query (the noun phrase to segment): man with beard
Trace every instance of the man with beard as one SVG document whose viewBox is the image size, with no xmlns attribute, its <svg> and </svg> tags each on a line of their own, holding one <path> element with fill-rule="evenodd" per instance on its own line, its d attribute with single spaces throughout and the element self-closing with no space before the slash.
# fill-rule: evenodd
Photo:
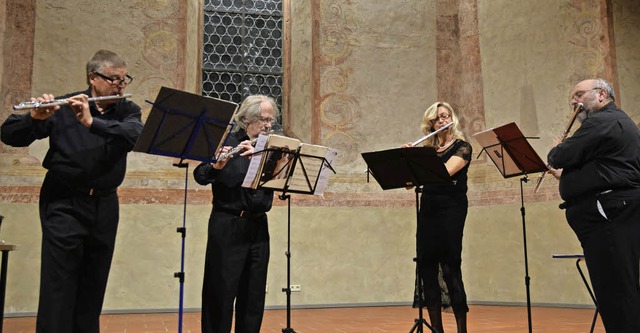
<svg viewBox="0 0 640 333">
<path fill-rule="evenodd" d="M 578 118 L 582 125 L 572 136 L 561 142 L 557 139 L 547 157 L 553 175 L 560 180 L 560 194 L 565 202 L 560 206 L 566 208 L 566 219 L 581 243 L 603 323 L 607 332 L 624 333 L 640 332 L 640 144 L 640 131 L 630 117 L 615 105 L 615 96 L 610 84 L 600 78 L 581 81 L 573 88 L 570 103 L 575 108 L 580 107 Z"/>
</svg>

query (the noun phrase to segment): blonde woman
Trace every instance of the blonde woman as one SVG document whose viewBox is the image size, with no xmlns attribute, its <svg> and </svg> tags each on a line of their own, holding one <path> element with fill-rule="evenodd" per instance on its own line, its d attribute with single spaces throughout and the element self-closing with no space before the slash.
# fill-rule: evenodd
<svg viewBox="0 0 640 333">
<path fill-rule="evenodd" d="M 459 120 L 451 106 L 444 102 L 437 102 L 430 106 L 424 113 L 421 126 L 422 131 L 427 134 L 437 131 L 450 122 L 454 124 L 425 141 L 424 145 L 433 147 L 444 164 L 453 182 L 447 185 L 425 185 L 422 190 L 417 231 L 418 270 L 420 278 L 417 282 L 423 285 L 416 289 L 414 306 L 418 306 L 418 297 L 423 297 L 421 304 L 427 308 L 432 326 L 440 332 L 444 332 L 442 321 L 441 309 L 451 307 L 455 315 L 458 333 L 466 333 L 466 316 L 468 309 L 465 289 L 462 279 L 461 264 L 462 240 L 468 205 L 467 194 L 467 173 L 472 154 L 472 147 L 465 139 L 459 128 Z M 447 288 L 441 287 L 440 280 Z M 422 289 L 422 295 L 417 291 Z"/>
</svg>

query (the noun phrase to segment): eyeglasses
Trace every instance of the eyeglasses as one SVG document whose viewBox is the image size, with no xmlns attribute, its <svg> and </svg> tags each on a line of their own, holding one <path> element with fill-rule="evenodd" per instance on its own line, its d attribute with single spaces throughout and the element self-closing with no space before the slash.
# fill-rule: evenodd
<svg viewBox="0 0 640 333">
<path fill-rule="evenodd" d="M 122 84 L 128 85 L 132 82 L 133 78 L 127 74 L 126 76 L 125 74 L 125 78 L 112 78 L 104 75 L 98 72 L 92 72 L 96 75 L 109 82 L 111 85 L 118 86 Z"/>
<path fill-rule="evenodd" d="M 257 120 L 265 124 L 272 124 L 276 121 L 274 120 L 276 119 L 272 118 L 258 117 L 258 119 Z"/>
<path fill-rule="evenodd" d="M 595 88 L 585 90 L 581 90 L 574 93 L 570 100 L 575 100 L 579 99 L 583 96 L 588 92 L 601 89 L 603 89 L 599 87 L 595 87 Z"/>
<path fill-rule="evenodd" d="M 437 122 L 438 120 L 442 120 L 444 121 L 449 120 L 451 117 L 451 115 L 447 113 L 445 113 L 437 115 L 437 118 L 436 118 L 432 121 Z"/>
</svg>

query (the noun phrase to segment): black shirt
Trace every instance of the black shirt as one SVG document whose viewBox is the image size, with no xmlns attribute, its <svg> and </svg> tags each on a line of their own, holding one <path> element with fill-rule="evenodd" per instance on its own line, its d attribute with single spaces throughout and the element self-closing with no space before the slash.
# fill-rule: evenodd
<svg viewBox="0 0 640 333">
<path fill-rule="evenodd" d="M 621 110 L 616 107 L 615 103 L 611 102 L 601 109 L 590 114 L 575 133 L 550 151 L 548 155 L 548 162 L 554 168 L 563 168 L 559 187 L 561 196 L 565 201 L 584 195 L 595 194 L 602 191 L 640 187 L 640 132 L 636 124 Z"/>
<path fill-rule="evenodd" d="M 273 190 L 244 188 L 241 186 L 243 182 L 250 163 L 250 159 L 236 154 L 227 163 L 221 170 L 214 169 L 210 163 L 202 163 L 195 168 L 194 173 L 194 177 L 197 183 L 204 185 L 212 184 L 213 200 L 214 210 L 237 211 L 248 211 L 254 213 L 263 213 L 271 210 L 273 199 Z M 230 134 L 228 138 L 227 144 L 231 146 L 236 146 L 241 142 L 249 139 L 244 129 Z"/>
<path fill-rule="evenodd" d="M 460 170 L 451 176 L 452 181 L 452 185 L 432 185 L 426 184 L 423 188 L 423 192 L 428 193 L 466 193 L 468 188 L 467 183 L 468 176 L 467 176 L 472 154 L 472 147 L 468 142 L 458 139 L 456 139 L 454 143 L 444 151 L 436 153 L 443 163 L 445 163 L 453 156 L 457 156 L 467 161 L 466 165 Z"/>
<path fill-rule="evenodd" d="M 50 117 L 44 120 L 33 119 L 29 113 L 19 115 L 13 114 L 1 125 L 1 139 L 3 143 L 16 147 L 26 147 L 38 139 L 49 138 L 49 149 L 43 161 L 43 166 L 55 177 L 69 184 L 88 188 L 107 189 L 115 189 L 123 182 L 126 169 L 126 156 L 133 148 L 143 128 L 140 107 L 134 103 L 123 99 L 111 105 L 100 114 L 94 102 L 90 102 L 90 110 L 93 117 L 93 124 L 88 128 L 79 122 L 74 111 L 68 105 L 64 105 Z M 90 90 L 80 92 L 75 92 L 56 99 L 63 99 L 83 93 L 91 97 Z"/>
</svg>

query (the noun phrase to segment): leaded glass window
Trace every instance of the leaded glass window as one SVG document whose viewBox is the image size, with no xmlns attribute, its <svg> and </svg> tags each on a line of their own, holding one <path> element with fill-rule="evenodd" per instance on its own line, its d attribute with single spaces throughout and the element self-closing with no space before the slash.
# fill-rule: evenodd
<svg viewBox="0 0 640 333">
<path fill-rule="evenodd" d="M 272 96 L 282 107 L 282 94 L 283 74 L 282 63 L 283 27 L 282 0 L 204 0 L 203 62 L 202 67 L 202 87 L 203 95 L 224 99 L 239 103 L 249 95 L 262 94 Z"/>
</svg>

